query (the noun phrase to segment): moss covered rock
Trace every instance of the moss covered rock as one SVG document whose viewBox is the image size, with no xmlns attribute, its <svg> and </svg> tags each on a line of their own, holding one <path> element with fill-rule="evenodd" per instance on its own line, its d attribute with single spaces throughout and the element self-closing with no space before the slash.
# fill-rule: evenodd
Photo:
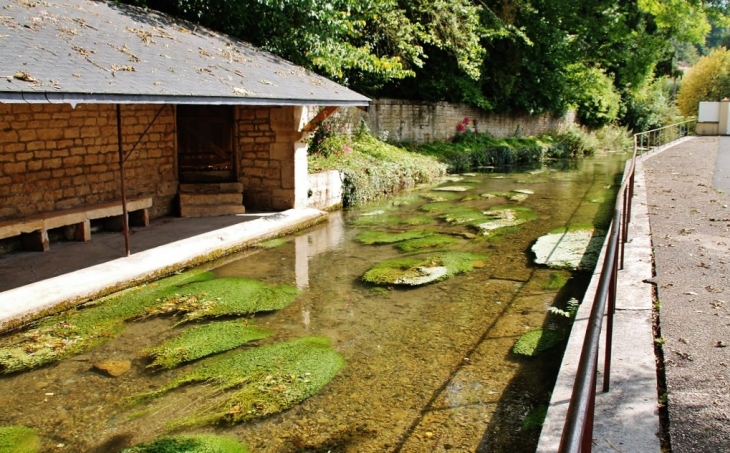
<svg viewBox="0 0 730 453">
<path fill-rule="evenodd" d="M 493 235 L 501 229 L 515 227 L 530 221 L 537 219 L 537 214 L 529 208 L 512 206 L 500 206 L 487 211 L 482 214 L 487 217 L 485 221 L 472 224 L 483 233 L 482 234 L 488 236 Z"/>
<path fill-rule="evenodd" d="M 381 285 L 391 285 L 418 286 L 442 280 L 458 274 L 470 271 L 477 265 L 481 265 L 486 257 L 482 255 L 468 253 L 448 252 L 440 254 L 423 257 L 404 258 L 385 261 L 374 266 L 363 275 L 362 279 L 366 282 Z"/>
<path fill-rule="evenodd" d="M 344 359 L 330 345 L 330 340 L 323 337 L 308 337 L 282 343 L 245 350 L 234 354 L 202 361 L 194 370 L 177 378 L 158 390 L 138 395 L 134 401 L 141 402 L 151 400 L 181 386 L 197 383 L 206 383 L 202 391 L 212 395 L 226 392 L 225 397 L 212 399 L 210 404 L 196 408 L 194 413 L 188 417 L 169 423 L 172 429 L 224 422 L 235 423 L 280 412 L 292 407 L 321 390 L 345 364 Z"/>
<path fill-rule="evenodd" d="M 148 367 L 173 368 L 180 364 L 230 350 L 249 342 L 269 337 L 273 332 L 269 330 L 249 325 L 247 321 L 239 320 L 215 322 L 192 328 L 156 347 L 143 351 L 144 354 L 151 356 L 154 360 Z"/>
<path fill-rule="evenodd" d="M 553 347 L 563 341 L 563 333 L 555 330 L 537 329 L 528 332 L 524 334 L 518 339 L 513 348 L 514 353 L 527 356 L 535 356 L 543 351 Z"/>
<path fill-rule="evenodd" d="M 35 453 L 41 451 L 41 443 L 39 437 L 34 429 L 23 426 L 5 426 L 0 428 L 0 453 Z"/>
<path fill-rule="evenodd" d="M 122 453 L 249 453 L 250 451 L 245 444 L 239 443 L 236 439 L 224 436 L 208 435 L 183 435 L 177 436 L 165 437 L 127 449 L 123 450 Z"/>
</svg>

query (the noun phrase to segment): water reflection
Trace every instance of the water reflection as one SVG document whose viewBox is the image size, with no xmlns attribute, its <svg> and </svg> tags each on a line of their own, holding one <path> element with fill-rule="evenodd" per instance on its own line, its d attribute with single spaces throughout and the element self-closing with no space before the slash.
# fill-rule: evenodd
<svg viewBox="0 0 730 453">
<path fill-rule="evenodd" d="M 484 198 L 485 193 L 526 189 L 535 192 L 519 205 L 531 208 L 538 217 L 498 240 L 488 240 L 463 225 L 446 223 L 436 212 L 423 211 L 425 188 L 377 204 L 330 215 L 328 222 L 291 236 L 282 248 L 250 251 L 218 263 L 214 271 L 219 276 L 237 276 L 296 285 L 302 293 L 289 308 L 255 317 L 255 322 L 276 332 L 267 342 L 277 342 L 310 335 L 328 336 L 348 364 L 324 390 L 295 408 L 275 416 L 238 425 L 202 429 L 246 440 L 253 452 L 364 452 L 529 451 L 535 447 L 539 431 L 522 426 L 527 414 L 548 397 L 561 355 L 559 347 L 538 358 L 517 357 L 510 351 L 519 335 L 552 322 L 546 309 L 581 295 L 586 280 L 574 275 L 563 288 L 546 288 L 553 271 L 532 265 L 529 249 L 536 238 L 564 224 L 592 224 L 604 205 L 610 205 L 611 187 L 621 166 L 618 161 L 600 162 L 583 160 L 570 169 L 533 168 L 529 171 L 464 176 L 458 184 L 468 186 L 469 191 L 450 197 L 456 205 L 483 211 L 499 205 L 514 204 L 503 197 Z M 174 319 L 159 319 L 131 324 L 121 336 L 106 345 L 62 363 L 28 373 L 0 378 L 0 425 L 25 424 L 40 429 L 50 449 L 63 442 L 67 451 L 90 451 L 102 445 L 126 446 L 164 434 L 166 421 L 177 417 L 192 405 L 201 404 L 193 387 L 170 392 L 151 413 L 125 407 L 125 398 L 140 391 L 159 387 L 197 364 L 162 373 L 151 373 L 138 352 L 169 336 Z M 360 276 L 377 262 L 405 255 L 392 245 L 363 245 L 354 240 L 358 232 L 376 230 L 404 231 L 411 228 L 428 228 L 459 239 L 453 250 L 489 255 L 483 266 L 470 273 L 420 288 L 375 287 L 361 283 Z M 105 378 L 91 371 L 88 363 L 101 357 L 132 360 L 132 371 L 120 378 Z M 433 223 L 411 226 L 406 222 L 430 216 Z"/>
</svg>

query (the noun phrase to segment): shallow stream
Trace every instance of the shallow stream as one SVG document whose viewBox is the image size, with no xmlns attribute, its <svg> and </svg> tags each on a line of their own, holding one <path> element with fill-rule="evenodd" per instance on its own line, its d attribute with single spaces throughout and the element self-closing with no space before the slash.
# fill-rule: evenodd
<svg viewBox="0 0 730 453">
<path fill-rule="evenodd" d="M 460 180 L 444 181 L 440 186 L 464 186 L 464 192 L 438 191 L 426 186 L 376 204 L 331 214 L 328 222 L 285 238 L 286 244 L 272 249 L 252 249 L 212 264 L 216 276 L 254 278 L 268 283 L 296 285 L 302 292 L 286 309 L 255 316 L 256 324 L 276 332 L 260 345 L 313 335 L 330 337 L 334 348 L 346 359 L 346 366 L 322 391 L 288 411 L 259 420 L 188 431 L 224 434 L 244 440 L 253 452 L 533 452 L 541 429 L 532 419 L 547 402 L 559 367 L 563 344 L 531 359 L 510 352 L 517 339 L 528 330 L 550 325 L 564 327 L 565 319 L 547 311 L 552 306 L 563 308 L 571 297 L 580 299 L 588 281 L 587 273 L 559 271 L 533 265 L 530 247 L 537 238 L 558 227 L 599 222 L 611 209 L 623 156 L 613 155 L 570 162 L 564 169 L 549 165 L 507 173 L 490 172 L 462 175 Z M 150 362 L 138 352 L 170 337 L 175 318 L 161 317 L 130 323 L 120 336 L 88 352 L 40 369 L 0 377 L 0 426 L 23 425 L 36 428 L 43 437 L 44 451 L 112 452 L 165 434 L 165 423 L 204 403 L 202 386 L 181 387 L 149 406 L 129 406 L 127 398 L 140 392 L 157 388 L 199 364 L 194 363 L 169 371 L 154 372 L 144 367 Z M 405 255 L 392 245 L 362 245 L 354 239 L 359 232 L 379 230 L 402 231 L 411 228 L 431 228 L 459 239 L 448 249 L 488 255 L 473 271 L 415 289 L 364 284 L 360 277 L 377 262 Z M 532 208 L 538 218 L 494 240 L 462 225 L 446 223 L 436 211 L 423 210 L 422 206 L 440 197 L 483 210 L 500 205 L 517 205 Z M 131 360 L 131 371 L 111 378 L 93 370 L 90 364 L 100 359 Z M 481 194 L 519 189 L 531 192 L 523 202 L 509 201 L 507 196 L 485 197 Z M 411 223 L 431 222 L 432 223 L 410 227 L 402 219 L 422 219 Z M 552 285 L 562 275 L 568 282 L 559 288 Z"/>
</svg>

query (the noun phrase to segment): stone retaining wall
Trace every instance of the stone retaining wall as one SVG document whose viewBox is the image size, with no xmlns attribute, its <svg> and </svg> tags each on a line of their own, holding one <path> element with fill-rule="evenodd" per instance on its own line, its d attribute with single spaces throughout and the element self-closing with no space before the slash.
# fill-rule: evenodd
<svg viewBox="0 0 730 453">
<path fill-rule="evenodd" d="M 366 121 L 374 136 L 391 141 L 406 141 L 416 143 L 423 143 L 435 141 L 448 141 L 457 134 L 457 126 L 468 117 L 470 121 L 469 128 L 474 131 L 475 119 L 477 132 L 488 132 L 496 138 L 503 138 L 519 133 L 524 136 L 539 135 L 554 130 L 561 130 L 576 122 L 575 112 L 569 112 L 561 117 L 546 115 L 519 115 L 490 113 L 469 105 L 442 102 L 434 103 L 389 99 L 372 100 L 369 112 L 364 112 L 355 108 L 341 109 L 338 113 L 339 121 L 344 122 L 350 130 L 356 129 L 362 120 Z"/>
</svg>

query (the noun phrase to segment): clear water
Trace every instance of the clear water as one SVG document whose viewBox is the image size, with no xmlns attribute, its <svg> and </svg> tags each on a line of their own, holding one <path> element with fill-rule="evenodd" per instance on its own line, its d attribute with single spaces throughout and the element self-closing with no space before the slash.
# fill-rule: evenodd
<svg viewBox="0 0 730 453">
<path fill-rule="evenodd" d="M 484 173 L 441 185 L 468 185 L 471 189 L 455 196 L 457 200 L 487 192 L 527 189 L 535 192 L 519 205 L 532 208 L 540 217 L 493 243 L 482 238 L 465 238 L 451 249 L 487 254 L 484 266 L 449 280 L 419 288 L 381 290 L 362 283 L 359 277 L 375 263 L 404 254 L 391 245 L 367 246 L 353 240 L 359 232 L 384 226 L 360 226 L 363 216 L 384 210 L 377 218 L 422 216 L 423 193 L 436 193 L 425 187 L 361 209 L 332 213 L 327 223 L 288 237 L 285 246 L 267 250 L 250 250 L 213 264 L 216 275 L 254 278 L 270 283 L 296 284 L 303 292 L 288 308 L 256 317 L 256 323 L 276 331 L 265 343 L 312 335 L 329 336 L 348 364 L 325 389 L 296 407 L 278 415 L 233 426 L 224 425 L 195 431 L 230 435 L 245 441 L 254 452 L 534 452 L 540 429 L 524 423 L 528 414 L 548 401 L 563 350 L 559 346 L 535 358 L 519 357 L 510 351 L 518 337 L 529 330 L 561 321 L 547 311 L 551 305 L 563 306 L 570 297 L 580 298 L 588 282 L 585 274 L 575 274 L 562 289 L 544 289 L 553 271 L 531 264 L 530 247 L 536 238 L 559 226 L 593 223 L 597 213 L 611 205 L 618 173 L 623 168 L 618 155 L 606 158 L 573 162 L 569 168 L 542 167 L 513 173 Z M 0 377 L 0 426 L 18 424 L 37 428 L 44 439 L 44 451 L 112 452 L 165 434 L 164 423 L 206 402 L 200 387 L 192 386 L 175 390 L 150 407 L 127 407 L 126 397 L 157 387 L 197 365 L 191 364 L 172 371 L 150 372 L 139 351 L 169 337 L 173 319 L 158 318 L 130 324 L 121 336 L 85 354 L 34 371 Z M 92 371 L 91 363 L 99 359 L 132 360 L 132 371 L 114 379 Z M 506 203 L 504 198 L 488 199 L 477 196 L 475 200 L 455 202 L 484 209 Z M 457 235 L 473 231 L 439 221 L 429 227 Z"/>
</svg>

